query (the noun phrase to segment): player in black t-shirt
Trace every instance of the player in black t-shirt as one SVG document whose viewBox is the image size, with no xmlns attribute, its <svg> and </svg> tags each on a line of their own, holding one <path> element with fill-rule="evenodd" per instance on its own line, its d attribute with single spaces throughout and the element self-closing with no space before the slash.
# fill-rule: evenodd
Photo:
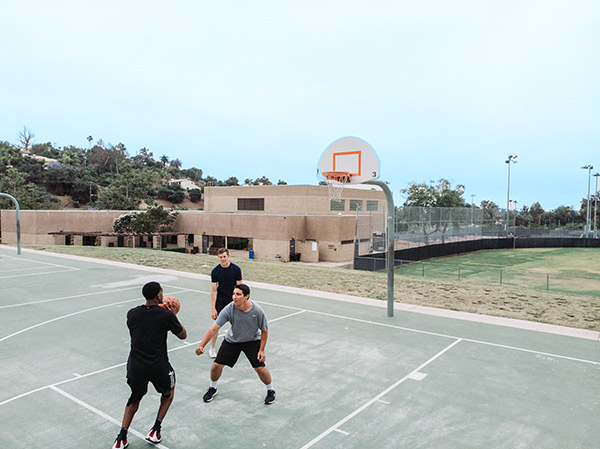
<svg viewBox="0 0 600 449">
<path fill-rule="evenodd" d="M 222 309 L 232 301 L 233 290 L 236 285 L 242 283 L 242 273 L 240 267 L 234 264 L 229 261 L 229 250 L 221 247 L 218 251 L 219 264 L 211 271 L 211 302 L 212 306 L 211 317 L 214 321 Z M 217 333 L 210 341 L 209 357 L 216 358 L 216 347 Z"/>
<path fill-rule="evenodd" d="M 175 384 L 175 373 L 169 362 L 167 350 L 167 335 L 170 331 L 183 341 L 187 336 L 187 332 L 181 324 L 173 311 L 159 306 L 163 301 L 163 290 L 159 282 L 150 282 L 144 285 L 142 292 L 147 304 L 130 309 L 127 314 L 127 325 L 129 329 L 131 340 L 131 347 L 127 365 L 127 382 L 131 389 L 131 395 L 127 402 L 122 423 L 122 428 L 113 445 L 113 449 L 123 449 L 128 447 L 127 432 L 142 398 L 148 392 L 148 382 L 152 383 L 157 392 L 161 393 L 161 399 L 156 421 L 145 439 L 155 444 L 161 441 L 160 431 L 162 422 L 173 400 Z"/>
</svg>

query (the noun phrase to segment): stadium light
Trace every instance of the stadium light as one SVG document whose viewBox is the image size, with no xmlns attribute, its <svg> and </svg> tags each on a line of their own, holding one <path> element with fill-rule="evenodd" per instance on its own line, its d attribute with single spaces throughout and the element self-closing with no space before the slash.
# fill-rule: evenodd
<svg viewBox="0 0 600 449">
<path fill-rule="evenodd" d="M 508 177 L 507 200 L 507 204 L 506 211 L 507 219 L 505 225 L 505 231 L 508 236 L 509 214 L 510 192 L 510 167 L 511 163 L 517 163 L 517 155 L 509 155 L 505 162 L 508 166 Z"/>
<path fill-rule="evenodd" d="M 580 168 L 588 170 L 588 187 L 587 200 L 586 221 L 585 236 L 588 237 L 588 235 L 590 228 L 589 223 L 590 225 L 590 188 L 591 174 L 591 170 L 595 167 L 592 167 L 594 166 L 589 164 L 582 167 Z"/>
</svg>

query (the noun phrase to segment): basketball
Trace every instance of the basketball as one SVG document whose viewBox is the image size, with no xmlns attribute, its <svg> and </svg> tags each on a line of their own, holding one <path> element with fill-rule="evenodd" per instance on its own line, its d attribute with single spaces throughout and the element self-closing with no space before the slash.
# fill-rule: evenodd
<svg viewBox="0 0 600 449">
<path fill-rule="evenodd" d="M 160 306 L 169 310 L 176 314 L 179 312 L 180 308 L 180 303 L 178 299 L 173 296 L 165 296 L 164 295 L 162 304 L 160 304 Z"/>
</svg>

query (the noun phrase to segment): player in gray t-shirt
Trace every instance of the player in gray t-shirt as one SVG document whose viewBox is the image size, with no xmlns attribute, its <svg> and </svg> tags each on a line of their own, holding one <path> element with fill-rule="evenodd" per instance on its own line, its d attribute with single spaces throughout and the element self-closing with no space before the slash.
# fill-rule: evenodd
<svg viewBox="0 0 600 449">
<path fill-rule="evenodd" d="M 268 329 L 267 320 L 263 310 L 259 305 L 249 300 L 250 290 L 246 284 L 237 284 L 233 292 L 233 302 L 227 305 L 219 314 L 214 324 L 208 329 L 196 351 L 197 356 L 204 353 L 206 345 L 225 323 L 229 322 L 231 325 L 212 365 L 210 375 L 210 386 L 202 399 L 206 402 L 211 402 L 217 394 L 217 384 L 225 365 L 233 368 L 237 361 L 241 352 L 244 353 L 261 380 L 267 386 L 267 395 L 264 402 L 269 405 L 275 401 L 275 392 L 272 386 L 271 375 L 265 364 L 266 356 L 264 352 L 268 336 Z"/>
</svg>

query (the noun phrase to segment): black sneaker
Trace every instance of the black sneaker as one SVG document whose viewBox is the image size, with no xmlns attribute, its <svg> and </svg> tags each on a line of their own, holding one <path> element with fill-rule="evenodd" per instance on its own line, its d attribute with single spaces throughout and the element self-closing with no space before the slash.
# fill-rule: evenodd
<svg viewBox="0 0 600 449">
<path fill-rule="evenodd" d="M 217 394 L 217 389 L 213 387 L 209 387 L 209 388 L 203 397 L 204 402 L 211 402 Z"/>
<path fill-rule="evenodd" d="M 275 391 L 271 389 L 267 391 L 267 394 L 264 401 L 265 404 L 273 404 L 271 403 L 275 402 Z"/>
</svg>

